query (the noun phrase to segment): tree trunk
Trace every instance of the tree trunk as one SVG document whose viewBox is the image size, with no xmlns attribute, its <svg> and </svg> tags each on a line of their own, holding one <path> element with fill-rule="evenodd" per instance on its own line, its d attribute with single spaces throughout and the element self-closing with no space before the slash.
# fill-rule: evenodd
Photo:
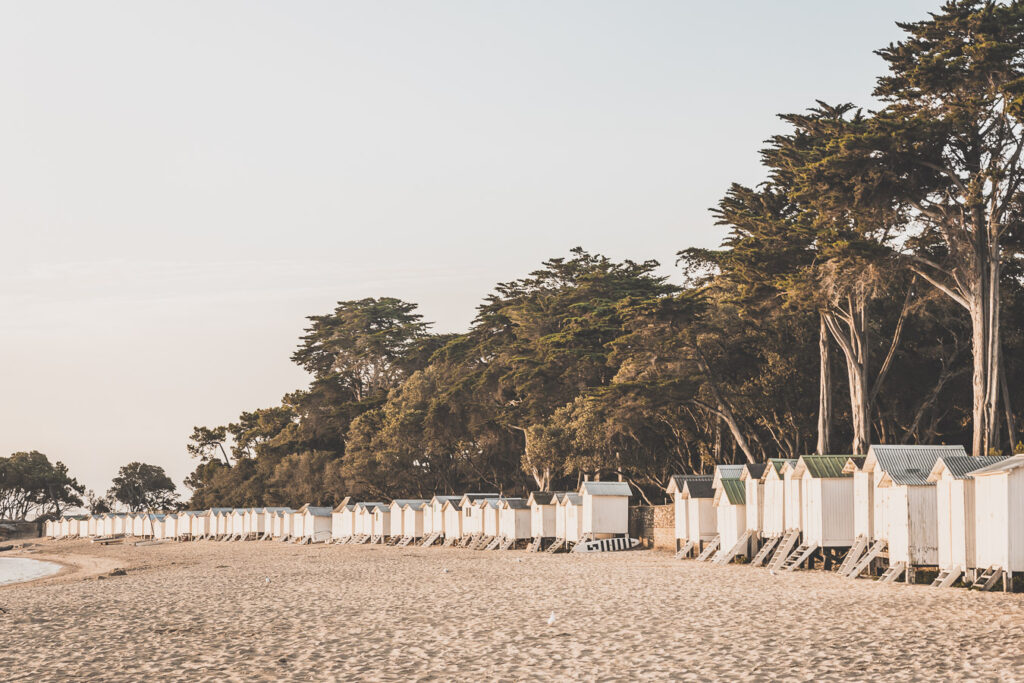
<svg viewBox="0 0 1024 683">
<path fill-rule="evenodd" d="M 998 411 L 1000 359 L 999 328 L 1000 308 L 998 280 L 1000 268 L 999 259 L 979 249 L 980 277 L 969 307 L 972 325 L 973 377 L 973 428 L 972 451 L 974 456 L 987 455 L 990 449 L 998 447 Z M 981 259 L 982 253 L 989 258 Z"/>
<path fill-rule="evenodd" d="M 828 454 L 830 450 L 830 428 L 832 411 L 831 392 L 831 381 L 828 328 L 823 315 L 819 315 L 820 326 L 819 331 L 819 352 L 820 366 L 817 444 L 816 452 L 820 455 Z"/>
<path fill-rule="evenodd" d="M 870 399 L 868 373 L 868 338 L 866 301 L 863 295 L 846 295 L 846 310 L 838 309 L 825 313 L 824 318 L 833 337 L 843 352 L 846 363 L 850 397 L 852 430 L 853 432 L 852 455 L 866 455 L 870 441 Z"/>
</svg>

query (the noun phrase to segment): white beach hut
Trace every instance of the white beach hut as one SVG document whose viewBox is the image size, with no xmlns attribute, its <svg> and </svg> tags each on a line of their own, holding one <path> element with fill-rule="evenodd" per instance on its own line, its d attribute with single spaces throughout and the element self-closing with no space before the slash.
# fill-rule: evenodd
<svg viewBox="0 0 1024 683">
<path fill-rule="evenodd" d="M 441 506 L 444 527 L 445 545 L 449 545 L 462 538 L 464 530 L 462 524 L 461 497 L 458 499 L 451 497 L 444 501 Z"/>
<path fill-rule="evenodd" d="M 271 519 L 271 538 L 278 540 L 283 540 L 287 538 L 290 532 L 290 521 L 294 511 L 289 508 L 284 508 L 274 512 Z"/>
<path fill-rule="evenodd" d="M 250 510 L 249 508 L 237 508 L 231 511 L 230 522 L 230 528 L 229 533 L 233 540 L 244 540 L 247 536 L 247 532 L 246 523 Z"/>
<path fill-rule="evenodd" d="M 746 531 L 751 532 L 753 542 L 761 537 L 764 526 L 764 498 L 765 478 L 770 464 L 766 462 L 744 465 L 740 478 L 745 488 L 746 512 Z"/>
<path fill-rule="evenodd" d="M 583 538 L 583 514 L 582 510 L 583 504 L 583 500 L 580 494 L 570 492 L 561 497 L 560 504 L 562 510 L 564 539 L 566 543 L 578 543 Z"/>
<path fill-rule="evenodd" d="M 403 511 L 405 504 L 415 499 L 393 499 L 389 505 L 389 525 L 385 528 L 383 536 L 392 538 L 396 540 L 401 539 L 406 535 L 404 529 L 404 519 Z"/>
<path fill-rule="evenodd" d="M 498 537 L 499 531 L 499 498 L 490 498 L 479 501 L 482 516 L 483 532 L 484 536 L 490 538 Z"/>
<path fill-rule="evenodd" d="M 872 445 L 860 469 L 873 474 L 874 486 L 874 536 L 887 542 L 889 553 L 889 567 L 880 579 L 894 582 L 903 572 L 908 572 L 908 581 L 913 581 L 913 568 L 919 566 L 938 566 L 937 496 L 935 484 L 928 481 L 928 476 L 939 457 L 967 455 L 961 446 L 928 446 Z M 880 523 L 884 524 L 884 535 L 880 528 Z"/>
<path fill-rule="evenodd" d="M 89 514 L 86 518 L 86 536 L 94 537 L 102 534 L 101 529 L 98 529 L 98 524 L 101 524 L 102 520 L 100 515 L 95 515 Z"/>
<path fill-rule="evenodd" d="M 344 543 L 351 539 L 355 533 L 355 503 L 351 502 L 348 496 L 342 502 L 333 509 L 331 529 L 332 535 L 332 541 L 336 543 Z"/>
<path fill-rule="evenodd" d="M 501 498 L 499 506 L 499 535 L 505 540 L 499 548 L 506 549 L 521 541 L 531 539 L 531 507 L 527 500 L 517 497 L 515 498 Z"/>
<path fill-rule="evenodd" d="M 498 498 L 500 494 L 494 493 L 468 493 L 463 495 L 460 501 L 460 505 L 462 516 L 462 527 L 463 535 L 468 536 L 474 536 L 484 534 L 484 524 L 483 501 L 494 498 Z"/>
<path fill-rule="evenodd" d="M 302 531 L 294 534 L 305 543 L 315 543 L 326 542 L 330 540 L 332 508 L 324 506 L 315 506 L 307 504 L 294 513 Z"/>
<path fill-rule="evenodd" d="M 718 534 L 717 509 L 714 505 L 714 477 L 710 475 L 691 475 L 683 477 L 679 495 L 681 500 L 685 503 L 686 541 L 681 550 L 681 556 L 686 557 L 693 551 L 700 553 L 709 547 L 718 547 L 719 543 Z"/>
<path fill-rule="evenodd" d="M 1008 582 L 1006 574 L 1024 572 L 1024 455 L 1018 454 L 991 465 L 975 470 L 971 474 L 975 482 L 975 544 L 976 564 L 981 572 L 974 583 L 976 587 L 987 589 L 992 588 L 1000 577 L 1004 578 L 1004 589 Z"/>
<path fill-rule="evenodd" d="M 394 511 L 390 505 L 378 505 L 373 508 L 371 513 L 372 517 L 372 529 L 371 536 L 374 542 L 383 542 L 386 538 L 391 537 L 396 518 L 401 521 L 402 516 L 400 507 Z M 397 539 L 401 536 L 395 536 Z"/>
<path fill-rule="evenodd" d="M 927 479 L 936 485 L 937 511 L 937 555 L 940 574 L 934 585 L 951 586 L 965 571 L 972 578 L 978 565 L 976 561 L 976 516 L 975 480 L 971 475 L 974 471 L 1006 460 L 1005 456 L 986 456 L 978 457 L 954 455 L 938 457 Z"/>
<path fill-rule="evenodd" d="M 784 466 L 788 464 L 795 466 L 797 460 L 793 459 L 772 458 L 768 460 L 768 466 L 765 471 L 764 478 L 763 499 L 762 538 L 776 538 L 784 535 L 788 527 L 786 521 L 786 489 L 782 471 Z"/>
<path fill-rule="evenodd" d="M 428 500 L 417 500 L 407 500 L 402 507 L 402 514 L 403 520 L 402 524 L 403 540 L 415 541 L 424 537 L 424 511 L 430 505 Z"/>
<path fill-rule="evenodd" d="M 527 502 L 530 508 L 530 529 L 531 537 L 542 542 L 556 538 L 557 528 L 557 519 L 558 502 L 556 496 L 563 492 L 556 492 L 538 491 L 530 493 Z"/>
<path fill-rule="evenodd" d="M 429 546 L 448 535 L 447 526 L 447 519 L 444 509 L 444 503 L 450 501 L 457 504 L 462 497 L 458 495 L 434 495 L 424 510 L 424 546 Z M 461 524 L 457 524 L 455 538 L 461 535 Z"/>
<path fill-rule="evenodd" d="M 579 490 L 582 501 L 581 539 L 590 540 L 626 536 L 629 532 L 629 498 L 633 495 L 629 483 L 616 481 L 583 481 Z"/>
<path fill-rule="evenodd" d="M 740 478 L 745 468 L 741 465 L 738 472 L 734 469 L 729 470 L 726 474 L 718 473 L 713 484 L 714 492 L 713 504 L 716 509 L 716 523 L 719 540 L 719 548 L 713 559 L 716 563 L 725 564 L 740 555 L 750 558 L 749 547 L 752 534 L 747 531 L 746 500 L 746 486 Z"/>
</svg>

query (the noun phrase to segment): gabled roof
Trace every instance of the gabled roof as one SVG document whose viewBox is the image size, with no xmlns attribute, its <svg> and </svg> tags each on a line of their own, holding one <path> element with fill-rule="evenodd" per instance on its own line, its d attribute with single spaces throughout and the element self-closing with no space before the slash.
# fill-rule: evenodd
<svg viewBox="0 0 1024 683">
<path fill-rule="evenodd" d="M 444 502 L 451 500 L 457 502 L 461 500 L 462 496 L 460 495 L 434 495 L 429 501 L 432 505 L 435 503 L 441 504 L 443 506 Z"/>
<path fill-rule="evenodd" d="M 339 513 L 345 511 L 351 511 L 355 509 L 356 505 L 355 503 L 348 503 L 344 501 L 333 509 L 333 513 Z"/>
<path fill-rule="evenodd" d="M 500 505 L 502 509 L 529 509 L 530 507 L 529 503 L 524 499 L 520 498 L 504 498 L 500 500 Z"/>
<path fill-rule="evenodd" d="M 937 482 L 947 470 L 954 479 L 968 479 L 974 471 L 999 463 L 1007 459 L 1007 456 L 975 456 L 962 455 L 941 457 L 937 459 L 928 476 L 928 481 Z"/>
<path fill-rule="evenodd" d="M 549 491 L 536 491 L 530 493 L 528 497 L 528 503 L 532 506 L 550 505 L 554 503 L 556 493 Z"/>
<path fill-rule="evenodd" d="M 979 469 L 975 470 L 971 473 L 971 477 L 986 476 L 1012 471 L 1024 467 L 1024 454 L 1019 454 L 1004 459 L 997 463 L 991 464 Z"/>
<path fill-rule="evenodd" d="M 628 483 L 616 481 L 583 481 L 580 487 L 579 493 L 593 496 L 614 496 L 629 497 L 633 494 Z"/>
<path fill-rule="evenodd" d="M 561 499 L 560 502 L 561 505 L 566 505 L 570 504 L 578 506 L 582 504 L 582 497 L 580 494 L 574 493 L 569 492 L 564 494 Z"/>
<path fill-rule="evenodd" d="M 786 458 L 770 458 L 768 461 L 777 476 L 780 478 L 782 477 L 782 470 L 785 465 L 795 466 L 797 461 L 796 459 Z"/>
<path fill-rule="evenodd" d="M 712 484 L 713 488 L 717 488 L 721 479 L 728 478 L 739 479 L 745 466 L 742 464 L 720 464 L 715 467 Z"/>
<path fill-rule="evenodd" d="M 745 505 L 745 484 L 739 478 L 723 478 L 720 483 L 714 494 L 714 501 L 716 505 L 720 505 L 723 495 L 731 505 Z"/>
<path fill-rule="evenodd" d="M 461 498 L 457 499 L 453 497 L 445 500 L 442 504 L 442 510 L 443 510 L 450 506 L 452 508 L 457 511 L 461 511 Z"/>
<path fill-rule="evenodd" d="M 360 502 L 356 504 L 356 508 L 361 509 L 372 512 L 374 510 L 379 507 L 388 507 L 386 504 L 378 502 Z"/>
<path fill-rule="evenodd" d="M 682 482 L 680 489 L 681 496 L 685 499 L 714 498 L 713 479 L 712 475 L 683 475 L 678 477 Z"/>
<path fill-rule="evenodd" d="M 391 501 L 390 506 L 394 507 L 403 508 L 409 503 L 416 502 L 428 502 L 420 499 L 395 499 Z"/>
<path fill-rule="evenodd" d="M 813 478 L 849 478 L 853 476 L 852 470 L 848 471 L 846 467 L 848 463 L 852 461 L 855 467 L 860 467 L 866 459 L 862 456 L 834 455 L 806 455 L 799 458 L 795 467 L 793 476 L 800 479 L 806 472 Z"/>
<path fill-rule="evenodd" d="M 877 469 L 885 473 L 884 481 L 897 485 L 930 486 L 935 484 L 928 481 L 928 477 L 937 459 L 944 456 L 967 455 L 962 446 L 917 446 L 895 445 L 871 445 L 866 459 L 861 467 L 862 471 L 873 471 Z M 878 479 L 880 484 L 884 480 Z"/>
<path fill-rule="evenodd" d="M 306 505 L 303 510 L 304 512 L 314 516 L 330 516 L 332 512 L 332 508 L 325 506 L 314 506 Z"/>
<path fill-rule="evenodd" d="M 407 509 L 411 509 L 417 511 L 421 510 L 430 503 L 428 501 L 419 499 L 415 500 L 409 499 L 411 500 L 405 500 L 401 506 L 403 510 Z"/>
<path fill-rule="evenodd" d="M 500 494 L 496 493 L 465 493 L 460 499 L 461 504 L 463 505 L 467 502 L 476 502 L 481 500 L 500 497 Z"/>
<path fill-rule="evenodd" d="M 740 477 L 741 482 L 750 479 L 761 481 L 763 478 L 770 463 L 748 463 L 743 466 Z"/>
</svg>

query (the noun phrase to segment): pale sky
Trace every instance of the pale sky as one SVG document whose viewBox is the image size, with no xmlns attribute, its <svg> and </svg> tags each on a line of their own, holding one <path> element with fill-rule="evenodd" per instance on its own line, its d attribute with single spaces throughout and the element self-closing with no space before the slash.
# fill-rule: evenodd
<svg viewBox="0 0 1024 683">
<path fill-rule="evenodd" d="M 272 405 L 309 380 L 289 359 L 308 315 L 329 312 L 337 300 L 390 295 L 417 302 L 438 331 L 463 331 L 494 282 L 513 279 L 578 245 L 620 259 L 659 259 L 668 274 L 679 248 L 717 245 L 722 235 L 707 212 L 733 180 L 753 184 L 763 179 L 756 152 L 765 138 L 782 129 L 775 114 L 807 108 L 816 99 L 871 104 L 869 95 L 883 62 L 871 52 L 901 35 L 893 21 L 921 19 L 939 0 L 664 2 L 541 1 L 473 2 L 75 2 L 0 3 L 0 432 L 0 454 L 36 449 L 66 463 L 81 482 L 102 493 L 120 466 L 134 459 L 163 466 L 179 482 L 195 467 L 183 448 L 193 425 L 227 423 L 243 411 Z"/>
</svg>

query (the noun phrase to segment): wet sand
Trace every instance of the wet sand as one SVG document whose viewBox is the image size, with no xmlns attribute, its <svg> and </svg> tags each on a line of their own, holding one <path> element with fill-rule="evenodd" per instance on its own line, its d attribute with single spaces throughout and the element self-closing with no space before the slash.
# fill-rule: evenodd
<svg viewBox="0 0 1024 683">
<path fill-rule="evenodd" d="M 1024 596 L 845 580 L 815 571 L 775 576 L 746 566 L 708 566 L 649 551 L 580 556 L 444 549 L 284 545 L 273 542 L 167 544 L 151 546 L 97 546 L 84 541 L 43 542 L 29 558 L 61 562 L 69 568 L 52 578 L 0 587 L 0 679 L 20 681 L 255 680 L 637 680 L 738 680 L 960 679 L 1024 679 Z M 115 566 L 128 570 L 125 576 L 108 576 Z"/>
</svg>

